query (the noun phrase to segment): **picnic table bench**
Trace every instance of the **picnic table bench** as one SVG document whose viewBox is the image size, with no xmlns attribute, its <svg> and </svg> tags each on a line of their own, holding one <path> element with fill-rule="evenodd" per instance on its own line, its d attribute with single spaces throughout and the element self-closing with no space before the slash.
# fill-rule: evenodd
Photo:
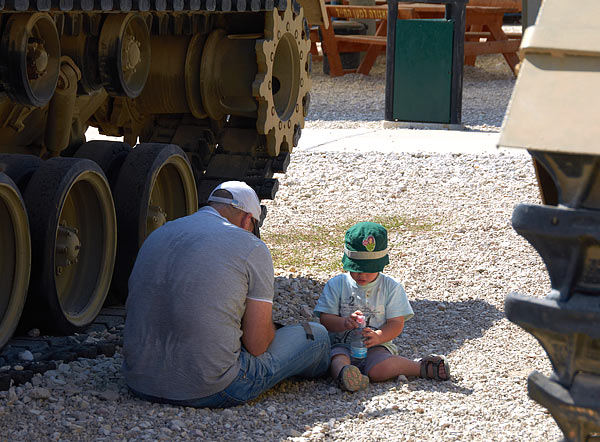
<svg viewBox="0 0 600 442">
<path fill-rule="evenodd" d="M 321 41 L 323 53 L 327 54 L 330 68 L 330 75 L 335 76 L 356 72 L 368 75 L 379 54 L 385 51 L 387 43 L 387 34 L 388 6 L 376 4 L 372 6 L 338 5 L 326 5 L 327 23 L 321 24 Z M 516 66 L 519 62 L 518 52 L 521 37 L 520 33 L 506 34 L 502 28 L 504 13 L 520 12 L 520 2 L 516 0 L 476 0 L 476 4 L 467 4 L 464 51 L 466 64 L 474 64 L 476 55 L 495 53 L 502 53 L 511 70 L 516 74 Z M 438 19 L 445 17 L 445 5 L 422 3 L 403 3 L 398 5 L 398 19 Z M 331 23 L 331 18 L 346 19 L 376 19 L 377 23 L 375 35 L 335 35 Z M 367 52 L 357 69 L 343 69 L 339 56 L 340 52 Z M 311 33 L 311 38 L 316 37 Z"/>
</svg>

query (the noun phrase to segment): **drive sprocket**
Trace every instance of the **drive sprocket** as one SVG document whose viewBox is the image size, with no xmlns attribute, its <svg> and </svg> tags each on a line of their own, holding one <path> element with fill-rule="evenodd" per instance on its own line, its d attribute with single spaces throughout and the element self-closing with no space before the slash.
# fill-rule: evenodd
<svg viewBox="0 0 600 442">
<path fill-rule="evenodd" d="M 255 46 L 258 66 L 258 71 L 252 88 L 254 96 L 258 103 L 257 132 L 266 136 L 267 149 L 270 156 L 277 156 L 281 150 L 291 152 L 300 129 L 304 126 L 304 119 L 308 112 L 310 81 L 310 41 L 307 24 L 302 8 L 297 15 L 293 10 L 293 5 L 290 1 L 284 11 L 275 9 L 267 14 L 265 21 L 264 39 L 258 39 Z"/>
</svg>

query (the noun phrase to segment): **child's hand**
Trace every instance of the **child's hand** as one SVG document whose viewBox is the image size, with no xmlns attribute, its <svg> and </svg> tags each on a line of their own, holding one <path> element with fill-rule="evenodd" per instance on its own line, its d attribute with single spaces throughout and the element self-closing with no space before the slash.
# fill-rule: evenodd
<svg viewBox="0 0 600 442">
<path fill-rule="evenodd" d="M 358 323 L 354 320 L 353 320 L 351 316 L 349 317 L 344 317 L 344 324 L 343 322 L 344 327 L 346 330 L 350 330 L 354 329 L 358 327 Z"/>
<path fill-rule="evenodd" d="M 363 330 L 362 334 L 364 338 L 365 347 L 369 348 L 378 345 L 383 341 L 381 337 L 381 330 L 374 330 L 368 327 Z"/>
<path fill-rule="evenodd" d="M 363 311 L 358 310 L 356 311 L 350 315 L 350 318 L 356 322 L 358 323 L 358 317 L 360 316 L 364 316 L 362 312 Z"/>
<path fill-rule="evenodd" d="M 345 329 L 350 330 L 354 329 L 359 327 L 359 324 L 357 320 L 359 316 L 362 316 L 362 312 L 359 310 L 357 310 L 348 317 L 344 317 L 344 325 Z"/>
</svg>

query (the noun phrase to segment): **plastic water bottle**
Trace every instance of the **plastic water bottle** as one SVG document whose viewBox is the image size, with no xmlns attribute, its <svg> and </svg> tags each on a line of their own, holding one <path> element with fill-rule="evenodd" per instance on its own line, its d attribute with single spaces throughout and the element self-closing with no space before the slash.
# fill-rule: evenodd
<svg viewBox="0 0 600 442">
<path fill-rule="evenodd" d="M 352 333 L 350 342 L 351 350 L 351 361 L 357 363 L 365 359 L 367 355 L 367 351 L 362 334 L 366 324 L 364 316 L 361 315 L 357 317 L 357 322 L 359 323 L 359 327 L 353 330 Z"/>
</svg>

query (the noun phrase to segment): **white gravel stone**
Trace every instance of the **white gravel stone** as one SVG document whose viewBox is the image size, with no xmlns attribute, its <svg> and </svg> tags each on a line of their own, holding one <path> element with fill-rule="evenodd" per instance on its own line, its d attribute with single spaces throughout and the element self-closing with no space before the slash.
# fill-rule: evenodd
<svg viewBox="0 0 600 442">
<path fill-rule="evenodd" d="M 19 353 L 18 356 L 19 360 L 26 361 L 33 361 L 34 359 L 34 357 L 30 350 L 24 350 L 24 351 Z"/>
<path fill-rule="evenodd" d="M 29 396 L 34 399 L 46 399 L 50 398 L 51 394 L 49 389 L 41 387 L 33 387 L 29 392 Z"/>
</svg>

